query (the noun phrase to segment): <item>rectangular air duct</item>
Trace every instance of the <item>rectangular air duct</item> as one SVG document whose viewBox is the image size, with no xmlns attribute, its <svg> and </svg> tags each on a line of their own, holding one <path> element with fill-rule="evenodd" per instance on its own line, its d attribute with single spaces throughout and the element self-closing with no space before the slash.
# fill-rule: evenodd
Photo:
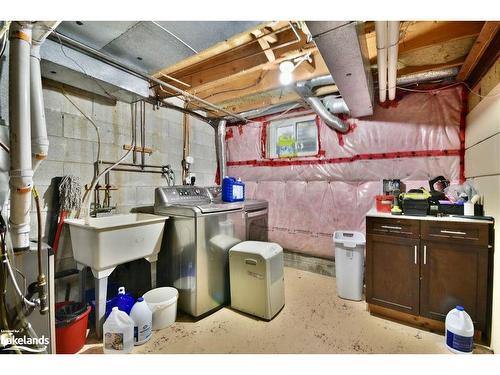
<svg viewBox="0 0 500 375">
<path fill-rule="evenodd" d="M 342 21 L 308 21 L 306 23 L 319 50 L 337 86 L 353 117 L 360 117 L 373 115 L 373 82 L 368 55 L 365 35 L 362 31 L 363 23 Z"/>
<path fill-rule="evenodd" d="M 51 40 L 47 40 L 43 45 L 41 49 L 41 72 L 43 77 L 96 94 L 106 97 L 126 102 L 132 102 L 141 98 L 149 98 L 149 82 L 144 79 L 99 60 L 75 49 L 60 44 Z"/>
</svg>

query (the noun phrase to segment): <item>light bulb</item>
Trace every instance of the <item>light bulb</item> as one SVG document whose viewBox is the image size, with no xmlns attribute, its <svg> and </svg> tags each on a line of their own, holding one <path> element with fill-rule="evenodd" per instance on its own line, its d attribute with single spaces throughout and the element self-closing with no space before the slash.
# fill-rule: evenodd
<svg viewBox="0 0 500 375">
<path fill-rule="evenodd" d="M 279 77 L 280 81 L 281 84 L 285 86 L 291 84 L 293 81 L 293 76 L 291 72 L 281 72 Z"/>
<path fill-rule="evenodd" d="M 291 61 L 284 61 L 280 63 L 279 68 L 280 72 L 283 73 L 290 73 L 294 70 L 295 66 L 293 62 Z"/>
</svg>

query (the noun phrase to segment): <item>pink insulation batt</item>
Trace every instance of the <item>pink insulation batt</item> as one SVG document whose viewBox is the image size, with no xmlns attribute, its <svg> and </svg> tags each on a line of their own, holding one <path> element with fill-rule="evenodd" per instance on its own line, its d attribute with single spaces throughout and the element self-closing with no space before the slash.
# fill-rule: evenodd
<svg viewBox="0 0 500 375">
<path fill-rule="evenodd" d="M 279 243 L 283 248 L 310 255 L 333 259 L 334 253 L 332 237 L 335 230 L 355 230 L 365 233 L 365 215 L 375 204 L 375 196 L 382 193 L 382 179 L 398 178 L 404 181 L 408 189 L 423 186 L 428 188 L 428 180 L 439 175 L 445 176 L 453 183 L 458 183 L 461 177 L 461 162 L 463 155 L 463 145 L 460 140 L 463 123 L 465 93 L 463 88 L 457 86 L 427 93 L 413 93 L 402 96 L 397 102 L 387 108 L 375 105 L 374 116 L 361 119 L 347 118 L 352 130 L 341 136 L 317 118 L 320 141 L 320 156 L 269 160 L 262 150 L 269 124 L 276 115 L 242 125 L 228 126 L 226 139 L 227 149 L 228 175 L 241 178 L 246 184 L 246 197 L 269 200 L 269 240 Z M 290 115 L 300 116 L 303 112 Z"/>
</svg>

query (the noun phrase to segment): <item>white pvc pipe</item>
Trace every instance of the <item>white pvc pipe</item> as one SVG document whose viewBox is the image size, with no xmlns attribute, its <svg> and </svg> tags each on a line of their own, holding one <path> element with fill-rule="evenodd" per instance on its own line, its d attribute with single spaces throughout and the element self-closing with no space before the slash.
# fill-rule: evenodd
<svg viewBox="0 0 500 375">
<path fill-rule="evenodd" d="M 375 24 L 376 37 L 377 55 L 378 87 L 379 85 L 379 102 L 385 102 L 387 93 L 387 56 L 388 52 L 387 50 L 388 44 L 387 46 L 388 21 L 376 21 Z"/>
<path fill-rule="evenodd" d="M 33 176 L 31 155 L 30 100 L 30 48 L 32 32 L 30 24 L 22 22 L 12 22 L 10 30 L 9 76 L 10 146 L 10 191 L 11 209 L 9 218 L 13 248 L 18 249 L 29 248 L 31 191 L 33 184 Z"/>
<path fill-rule="evenodd" d="M 33 45 L 31 49 L 30 64 L 30 70 L 31 114 L 31 139 L 32 167 L 34 172 L 36 171 L 41 162 L 47 158 L 49 146 L 49 140 L 47 135 L 46 120 L 45 116 L 40 63 L 40 45 Z"/>
<path fill-rule="evenodd" d="M 397 69 L 398 61 L 398 47 L 399 41 L 400 21 L 388 21 L 388 57 L 387 55 L 388 62 L 388 84 L 388 94 L 389 100 L 395 100 L 396 88 Z"/>
<path fill-rule="evenodd" d="M 48 157 L 49 141 L 47 134 L 46 121 L 45 115 L 40 64 L 40 47 L 46 39 L 59 24 L 61 21 L 46 21 L 36 23 L 33 29 L 31 53 L 30 54 L 30 66 L 31 118 L 31 133 L 32 166 L 34 173 L 42 161 Z"/>
</svg>

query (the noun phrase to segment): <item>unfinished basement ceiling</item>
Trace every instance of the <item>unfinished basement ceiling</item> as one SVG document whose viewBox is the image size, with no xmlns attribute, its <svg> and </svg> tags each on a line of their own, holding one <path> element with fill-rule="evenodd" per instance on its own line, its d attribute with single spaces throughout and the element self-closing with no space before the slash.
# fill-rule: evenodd
<svg viewBox="0 0 500 375">
<path fill-rule="evenodd" d="M 121 21 L 67 21 L 61 23 L 57 31 L 63 34 L 100 51 L 107 53 L 123 63 L 131 65 L 145 73 L 152 74 L 163 68 L 174 64 L 233 36 L 248 30 L 262 23 L 257 21 Z"/>
</svg>

